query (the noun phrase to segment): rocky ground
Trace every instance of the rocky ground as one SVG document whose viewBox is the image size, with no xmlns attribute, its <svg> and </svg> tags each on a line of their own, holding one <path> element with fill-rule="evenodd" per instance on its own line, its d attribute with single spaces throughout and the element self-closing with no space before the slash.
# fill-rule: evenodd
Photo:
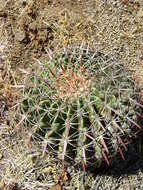
<svg viewBox="0 0 143 190">
<path fill-rule="evenodd" d="M 139 87 L 143 90 L 143 5 L 142 1 L 136 0 L 133 1 L 129 0 L 96 0 L 38 0 L 0 0 L 0 123 L 0 167 L 1 171 L 0 178 L 0 189 L 10 190 L 23 189 L 27 190 L 34 189 L 40 190 L 44 189 L 57 190 L 65 189 L 74 190 L 78 189 L 83 190 L 94 189 L 120 189 L 143 189 L 143 142 L 141 137 L 137 139 L 127 154 L 125 163 L 118 158 L 119 163 L 115 163 L 110 169 L 102 168 L 98 171 L 84 173 L 73 167 L 67 167 L 67 171 L 63 171 L 58 161 L 51 157 L 47 156 L 42 158 L 40 146 L 37 142 L 32 142 L 29 147 L 28 137 L 26 129 L 21 128 L 15 129 L 17 122 L 14 110 L 20 96 L 20 89 L 26 72 L 37 59 L 44 59 L 49 48 L 53 50 L 68 45 L 77 45 L 81 44 L 88 46 L 92 49 L 98 49 L 104 53 L 114 57 L 128 68 Z"/>
</svg>

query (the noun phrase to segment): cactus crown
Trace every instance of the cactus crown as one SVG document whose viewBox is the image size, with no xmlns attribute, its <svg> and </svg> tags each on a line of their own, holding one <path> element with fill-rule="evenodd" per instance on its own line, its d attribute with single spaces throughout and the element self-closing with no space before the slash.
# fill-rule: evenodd
<svg viewBox="0 0 143 190">
<path fill-rule="evenodd" d="M 124 159 L 123 150 L 127 150 L 127 145 L 129 142 L 129 137 L 133 135 L 137 129 L 141 128 L 137 122 L 137 118 L 140 113 L 140 107 L 138 101 L 136 88 L 133 82 L 128 75 L 123 66 L 119 64 L 116 60 L 98 52 L 92 52 L 87 49 L 75 48 L 69 48 L 69 49 L 51 54 L 51 59 L 45 63 L 38 66 L 37 70 L 30 74 L 30 79 L 24 89 L 24 100 L 21 107 L 23 111 L 27 115 L 26 119 L 26 123 L 33 127 L 35 131 L 34 135 L 39 134 L 40 138 L 44 139 L 43 143 L 44 145 L 43 152 L 48 151 L 57 154 L 64 164 L 65 158 L 75 159 L 75 163 L 81 162 L 84 168 L 87 163 L 93 160 L 99 165 L 104 159 L 109 166 L 109 159 L 119 152 L 122 158 Z"/>
<path fill-rule="evenodd" d="M 52 87 L 54 87 L 56 89 L 56 93 L 58 97 L 64 101 L 67 99 L 71 102 L 74 100 L 79 98 L 81 94 L 87 94 L 89 90 L 90 91 L 91 80 L 92 79 L 87 76 L 86 77 L 86 72 L 84 69 L 82 64 L 80 64 L 80 66 L 75 72 L 74 69 L 72 67 L 67 69 L 64 68 L 62 64 L 60 64 L 60 70 L 59 68 L 56 74 L 54 73 L 56 69 L 55 68 L 53 72 L 49 67 L 49 70 L 53 78 L 53 82 Z"/>
</svg>

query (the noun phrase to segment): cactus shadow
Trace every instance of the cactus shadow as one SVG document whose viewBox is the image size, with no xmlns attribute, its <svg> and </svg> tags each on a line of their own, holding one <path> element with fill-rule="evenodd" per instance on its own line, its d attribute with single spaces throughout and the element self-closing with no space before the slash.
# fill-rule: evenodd
<svg viewBox="0 0 143 190">
<path fill-rule="evenodd" d="M 127 174 L 129 175 L 132 174 L 136 174 L 138 170 L 142 171 L 143 173 L 143 130 L 137 137 L 136 139 L 132 141 L 132 142 L 128 148 L 129 149 L 125 152 L 124 153 L 125 160 L 122 160 L 122 159 L 120 155 L 121 154 L 117 154 L 112 163 L 110 163 L 110 167 L 109 165 L 108 167 L 106 163 L 102 163 L 102 165 L 98 168 L 94 168 L 93 166 L 88 168 L 87 169 L 88 172 L 92 173 L 92 175 L 96 176 L 97 174 L 100 175 L 106 175 L 116 177 L 120 177 L 118 176 Z"/>
</svg>

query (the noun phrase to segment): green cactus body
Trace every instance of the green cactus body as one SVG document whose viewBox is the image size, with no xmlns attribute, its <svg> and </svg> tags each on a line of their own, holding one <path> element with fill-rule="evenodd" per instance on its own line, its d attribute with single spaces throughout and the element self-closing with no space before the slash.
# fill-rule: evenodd
<svg viewBox="0 0 143 190">
<path fill-rule="evenodd" d="M 31 73 L 24 89 L 24 99 L 21 105 L 22 111 L 27 113 L 26 122 L 30 127 L 30 129 L 35 128 L 35 135 L 37 134 L 42 137 L 45 146 L 44 150 L 55 153 L 63 162 L 63 166 L 65 160 L 75 160 L 75 163 L 82 163 L 83 167 L 84 167 L 95 159 L 94 165 L 99 165 L 104 159 L 109 166 L 111 158 L 119 151 L 124 160 L 123 149 L 127 150 L 126 144 L 130 141 L 128 140 L 132 135 L 134 133 L 141 128 L 137 121 L 137 113 L 140 113 L 141 109 L 138 103 L 138 96 L 134 82 L 130 78 L 125 70 L 125 68 L 113 59 L 100 53 L 89 52 L 87 49 L 67 48 L 66 52 L 62 50 L 53 53 L 51 57 L 47 62 L 40 65 Z"/>
</svg>

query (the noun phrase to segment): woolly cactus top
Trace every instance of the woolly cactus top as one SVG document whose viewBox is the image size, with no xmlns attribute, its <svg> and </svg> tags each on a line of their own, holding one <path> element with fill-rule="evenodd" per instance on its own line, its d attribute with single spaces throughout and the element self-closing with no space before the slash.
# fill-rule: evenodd
<svg viewBox="0 0 143 190">
<path fill-rule="evenodd" d="M 46 62 L 41 64 L 31 73 L 25 88 L 24 89 L 24 100 L 21 107 L 23 111 L 26 115 L 25 120 L 27 125 L 36 132 L 32 135 L 38 134 L 43 141 L 44 146 L 43 150 L 53 154 L 56 153 L 60 159 L 62 159 L 64 165 L 65 159 L 70 160 L 75 160 L 75 163 L 82 163 L 84 169 L 88 163 L 93 163 L 98 166 L 104 160 L 109 166 L 110 162 L 110 159 L 115 156 L 118 151 L 124 160 L 123 150 L 127 150 L 127 145 L 130 141 L 130 137 L 136 133 L 137 129 L 141 128 L 137 120 L 141 113 L 141 105 L 139 101 L 137 89 L 134 83 L 131 79 L 123 66 L 116 61 L 116 60 L 98 52 L 92 52 L 87 49 L 77 48 L 70 48 L 56 52 L 50 53 L 50 59 Z"/>
</svg>

